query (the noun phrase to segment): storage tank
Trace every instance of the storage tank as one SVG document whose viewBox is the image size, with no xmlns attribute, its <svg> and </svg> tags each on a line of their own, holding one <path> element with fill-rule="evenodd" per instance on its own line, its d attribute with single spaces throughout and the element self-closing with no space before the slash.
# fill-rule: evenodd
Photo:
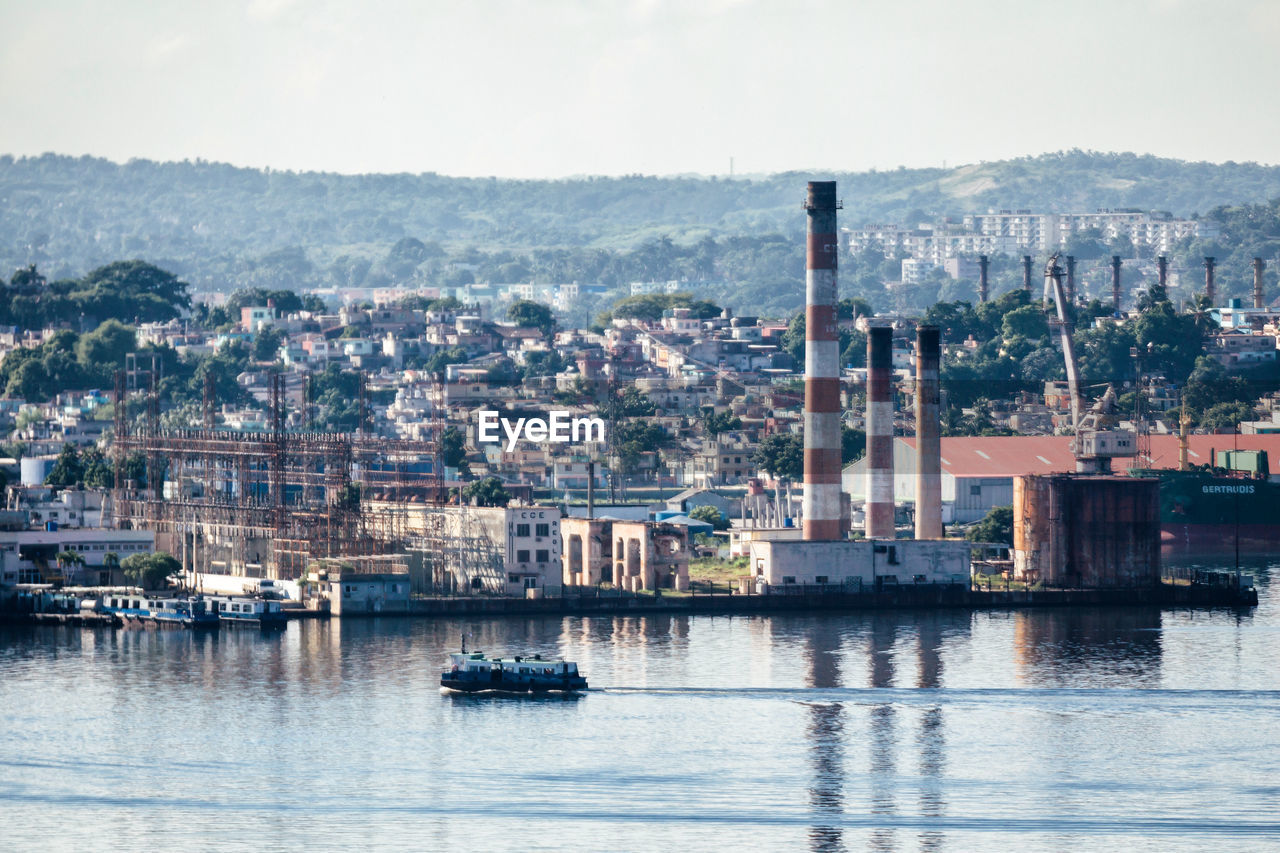
<svg viewBox="0 0 1280 853">
<path fill-rule="evenodd" d="M 1064 475 L 1015 476 L 1013 496 L 1014 526 L 1014 567 L 1016 579 L 1058 587 L 1080 588 L 1153 586 L 1160 582 L 1160 533 L 1158 480 L 1150 478 Z"/>
<path fill-rule="evenodd" d="M 22 485 L 27 486 L 33 486 L 42 485 L 55 463 L 58 456 L 51 455 L 47 456 L 22 457 L 20 461 L 20 473 Z"/>
</svg>

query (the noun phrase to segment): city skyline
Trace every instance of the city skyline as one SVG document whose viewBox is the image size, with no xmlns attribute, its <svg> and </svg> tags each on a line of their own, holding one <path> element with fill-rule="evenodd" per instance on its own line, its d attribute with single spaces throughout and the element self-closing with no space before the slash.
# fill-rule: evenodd
<svg viewBox="0 0 1280 853">
<path fill-rule="evenodd" d="M 633 174 L 727 174 L 751 174 L 803 170 L 839 172 L 972 163 L 1071 149 L 1130 151 L 1187 160 L 1275 162 L 1280 115 L 1265 108 L 1263 85 L 1278 69 L 1272 45 L 1280 32 L 1280 13 L 1261 0 L 1211 4 L 1182 0 L 1076 4 L 1070 13 L 1009 3 L 787 4 L 740 0 L 680 4 L 654 0 L 605 6 L 579 2 L 461 4 L 382 2 L 360 5 L 272 0 L 166 8 L 131 1 L 107 7 L 69 0 L 45 5 L 0 3 L 0 22 L 10 38 L 0 65 L 0 106 L 13 120 L 0 133 L 0 154 L 35 155 L 48 151 L 113 159 L 205 160 L 296 171 L 437 173 L 524 178 Z"/>
</svg>

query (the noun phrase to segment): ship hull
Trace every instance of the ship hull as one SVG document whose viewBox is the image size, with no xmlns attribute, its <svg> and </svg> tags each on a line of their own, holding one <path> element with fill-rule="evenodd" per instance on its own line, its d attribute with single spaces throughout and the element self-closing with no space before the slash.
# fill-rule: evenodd
<svg viewBox="0 0 1280 853">
<path fill-rule="evenodd" d="M 521 682 L 509 679 L 491 680 L 454 679 L 441 677 L 441 687 L 460 692 L 477 692 L 488 691 L 511 692 L 570 692 L 587 689 L 587 681 L 583 678 L 561 679 L 543 681 Z"/>
<path fill-rule="evenodd" d="M 1161 528 L 1161 543 L 1163 551 L 1182 554 L 1232 554 L 1238 548 L 1240 553 L 1275 553 L 1280 546 L 1280 524 L 1206 524 L 1163 522 Z"/>
<path fill-rule="evenodd" d="M 1221 476 L 1199 472 L 1158 471 L 1143 472 L 1143 476 L 1156 476 L 1160 482 L 1161 544 L 1166 553 L 1193 554 L 1225 554 L 1274 552 L 1280 542 L 1280 484 L 1266 480 Z"/>
</svg>

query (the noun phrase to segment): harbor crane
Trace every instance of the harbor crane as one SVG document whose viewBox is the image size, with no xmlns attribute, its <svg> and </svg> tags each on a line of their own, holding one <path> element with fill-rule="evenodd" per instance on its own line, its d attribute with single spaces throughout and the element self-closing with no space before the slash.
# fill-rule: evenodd
<svg viewBox="0 0 1280 853">
<path fill-rule="evenodd" d="M 1135 438 L 1133 431 L 1113 429 L 1116 396 L 1113 388 L 1109 386 L 1103 396 L 1087 412 L 1083 412 L 1078 367 L 1062 282 L 1063 270 L 1058 265 L 1058 252 L 1050 257 L 1045 269 L 1045 286 L 1043 300 L 1046 310 L 1051 297 L 1056 307 L 1056 317 L 1050 318 L 1050 325 L 1058 328 L 1065 363 L 1072 418 L 1072 436 L 1071 449 L 1076 461 L 1076 473 L 1105 474 L 1112 472 L 1112 458 L 1135 456 L 1137 452 Z"/>
</svg>

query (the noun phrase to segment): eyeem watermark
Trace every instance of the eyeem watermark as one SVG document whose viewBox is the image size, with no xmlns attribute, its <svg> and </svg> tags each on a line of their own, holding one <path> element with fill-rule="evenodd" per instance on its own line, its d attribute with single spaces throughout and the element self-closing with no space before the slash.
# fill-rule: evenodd
<svg viewBox="0 0 1280 853">
<path fill-rule="evenodd" d="M 519 418 L 514 421 L 503 417 L 495 410 L 479 410 L 478 439 L 480 443 L 500 442 L 505 433 L 507 453 L 513 451 L 520 439 L 538 443 L 546 441 L 563 444 L 572 443 L 603 442 L 605 438 L 605 421 L 600 418 L 572 417 L 567 410 L 553 410 L 548 413 L 548 418 Z"/>
</svg>

